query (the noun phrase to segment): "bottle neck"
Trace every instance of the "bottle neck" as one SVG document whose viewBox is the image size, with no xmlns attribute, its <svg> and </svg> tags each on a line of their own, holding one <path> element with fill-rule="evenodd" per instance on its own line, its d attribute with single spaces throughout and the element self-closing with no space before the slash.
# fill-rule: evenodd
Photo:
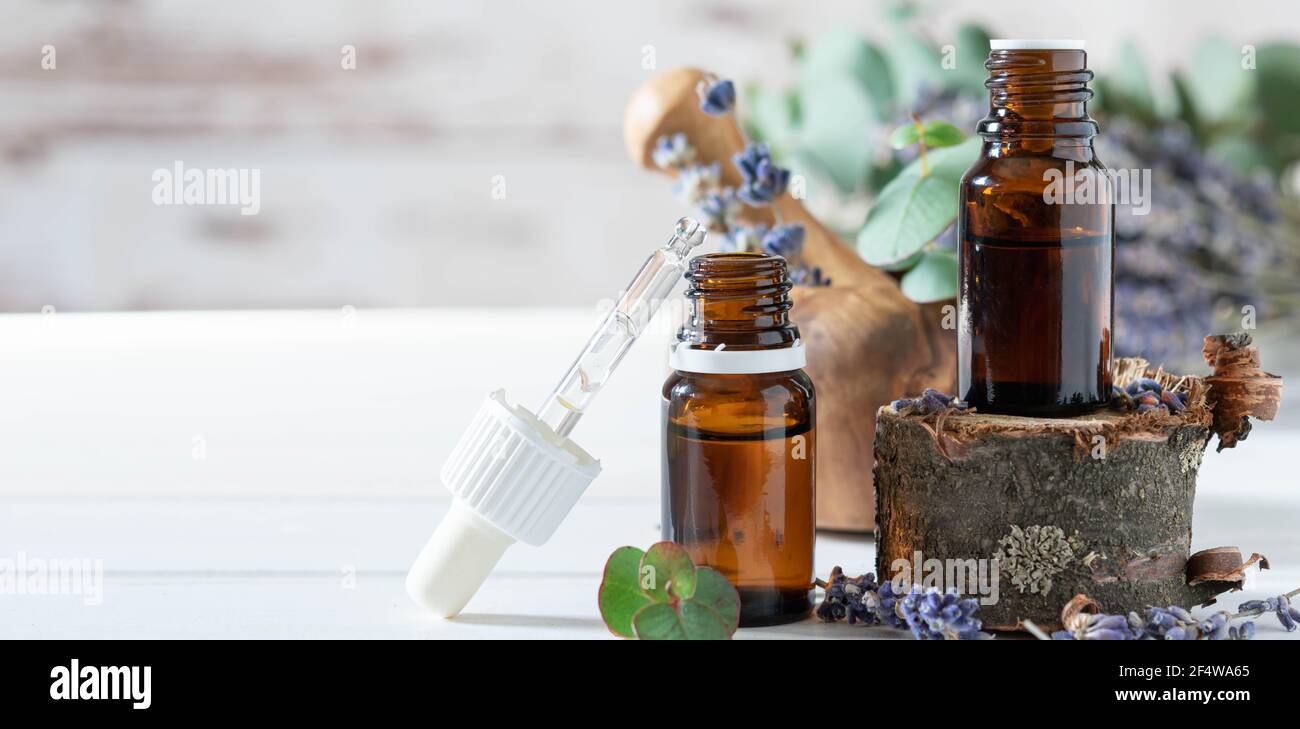
<svg viewBox="0 0 1300 729">
<path fill-rule="evenodd" d="M 1045 139 L 1070 140 L 1073 144 L 1090 145 L 1092 137 L 1098 133 L 1098 125 L 1087 114 L 1086 103 L 1094 93 L 1087 87 L 1094 74 L 1086 68 L 1086 53 L 1081 50 L 993 50 L 985 65 L 991 75 L 985 84 L 991 93 L 989 114 L 978 123 L 977 130 L 987 142 L 1011 143 L 1018 139 Z"/>
<path fill-rule="evenodd" d="M 686 320 L 678 334 L 679 346 L 704 349 L 722 348 L 728 351 L 750 351 L 791 347 L 799 337 L 798 329 L 789 319 L 791 285 L 784 258 L 754 253 L 724 253 L 699 256 L 693 259 L 686 274 L 688 307 Z"/>
</svg>

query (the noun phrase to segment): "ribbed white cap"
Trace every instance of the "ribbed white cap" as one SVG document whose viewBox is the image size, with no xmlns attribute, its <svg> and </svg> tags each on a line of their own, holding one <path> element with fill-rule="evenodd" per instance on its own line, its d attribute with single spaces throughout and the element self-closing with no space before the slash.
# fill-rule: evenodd
<svg viewBox="0 0 1300 729">
<path fill-rule="evenodd" d="M 452 506 L 409 570 L 405 584 L 409 595 L 419 604 L 445 617 L 454 617 L 468 603 L 510 544 L 517 540 L 536 546 L 547 541 L 600 470 L 600 463 L 567 438 L 560 437 L 523 407 L 511 407 L 500 389 L 489 396 L 446 461 L 441 474 L 443 484 L 456 496 Z"/>
<path fill-rule="evenodd" d="M 992 39 L 989 46 L 993 50 L 1086 50 L 1086 41 L 1074 39 Z"/>
<path fill-rule="evenodd" d="M 503 391 L 499 390 L 490 394 L 444 465 L 441 475 L 444 485 L 476 513 L 516 540 L 536 546 L 547 541 L 600 470 L 599 462 L 567 438 L 559 437 L 525 408 L 509 405 Z"/>
</svg>

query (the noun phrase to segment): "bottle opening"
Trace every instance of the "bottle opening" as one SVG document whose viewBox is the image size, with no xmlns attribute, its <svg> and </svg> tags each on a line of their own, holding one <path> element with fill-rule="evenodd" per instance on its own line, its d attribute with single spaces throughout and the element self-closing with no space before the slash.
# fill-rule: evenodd
<svg viewBox="0 0 1300 729">
<path fill-rule="evenodd" d="M 789 293 L 792 287 L 784 258 L 760 253 L 741 252 L 702 255 L 692 259 L 685 277 L 687 282 L 688 317 L 678 335 L 680 346 L 713 349 L 721 345 L 736 351 L 792 346 L 798 338 L 798 329 L 787 319 L 791 304 Z"/>
</svg>

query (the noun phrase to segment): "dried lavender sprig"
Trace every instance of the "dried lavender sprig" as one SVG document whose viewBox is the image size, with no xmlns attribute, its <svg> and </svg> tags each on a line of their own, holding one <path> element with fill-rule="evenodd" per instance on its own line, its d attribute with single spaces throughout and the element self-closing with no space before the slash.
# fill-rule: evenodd
<svg viewBox="0 0 1300 729">
<path fill-rule="evenodd" d="M 684 133 L 661 136 L 657 141 L 652 157 L 659 167 L 678 172 L 674 192 L 684 203 L 698 207 L 697 215 L 712 228 L 722 230 L 724 249 L 735 251 L 763 251 L 787 258 L 790 281 L 797 286 L 829 286 L 833 281 L 822 269 L 799 260 L 804 234 L 804 227 L 799 223 L 784 224 L 780 208 L 771 203 L 785 193 L 791 178 L 790 170 L 776 165 L 766 145 L 745 140 L 743 127 L 744 151 L 734 156 L 732 161 L 744 180 L 739 188 L 722 187 L 717 163 L 703 165 L 694 163 L 696 151 Z M 734 113 L 737 99 L 734 82 L 706 73 L 696 87 L 702 111 L 712 116 L 723 116 Z M 761 223 L 746 227 L 740 220 L 741 202 L 753 207 L 768 207 L 776 223 L 771 229 Z"/>
<path fill-rule="evenodd" d="M 914 584 L 909 591 L 897 592 L 892 580 L 877 584 L 871 572 L 853 579 L 846 576 L 838 565 L 832 571 L 829 581 L 815 580 L 814 585 L 826 591 L 815 615 L 826 622 L 845 620 L 849 623 L 880 624 L 890 627 L 910 630 L 915 638 L 927 640 L 971 640 L 991 637 L 981 631 L 982 623 L 976 616 L 979 601 L 961 598 L 955 588 L 943 593 L 933 587 L 925 590 Z"/>
<path fill-rule="evenodd" d="M 1149 608 L 1146 620 L 1131 612 L 1126 616 L 1102 614 L 1079 614 L 1078 624 L 1049 635 L 1031 621 L 1022 621 L 1021 626 L 1040 640 L 1080 639 L 1084 640 L 1103 639 L 1139 640 L 1146 639 L 1191 640 L 1201 639 L 1216 640 L 1241 640 L 1254 638 L 1255 632 L 1255 621 L 1247 621 L 1239 626 L 1231 625 L 1232 621 L 1248 617 L 1256 617 L 1267 612 L 1274 612 L 1288 633 L 1300 626 L 1300 609 L 1290 605 L 1290 599 L 1300 594 L 1300 587 L 1287 593 L 1265 600 L 1252 600 L 1239 604 L 1237 612 L 1218 611 L 1205 620 L 1199 622 L 1183 607 Z"/>
<path fill-rule="evenodd" d="M 1112 385 L 1110 404 L 1112 409 L 1123 411 L 1149 412 L 1159 410 L 1175 415 L 1181 414 L 1186 409 L 1188 393 L 1175 391 L 1164 387 L 1153 378 L 1141 377 L 1132 382 L 1124 389 Z"/>
<path fill-rule="evenodd" d="M 1277 617 L 1283 628 L 1288 632 L 1294 631 L 1300 623 L 1300 609 L 1290 604 L 1290 599 L 1300 594 L 1300 587 L 1289 592 L 1264 600 L 1249 600 L 1238 605 L 1238 612 L 1232 615 L 1230 619 L 1259 616 L 1267 612 L 1273 612 Z"/>
<path fill-rule="evenodd" d="M 894 411 L 902 415 L 910 415 L 917 414 L 925 416 L 934 415 L 951 409 L 960 412 L 967 410 L 969 405 L 934 388 L 926 388 L 920 397 L 912 398 L 901 398 L 893 401 L 890 406 Z"/>
</svg>

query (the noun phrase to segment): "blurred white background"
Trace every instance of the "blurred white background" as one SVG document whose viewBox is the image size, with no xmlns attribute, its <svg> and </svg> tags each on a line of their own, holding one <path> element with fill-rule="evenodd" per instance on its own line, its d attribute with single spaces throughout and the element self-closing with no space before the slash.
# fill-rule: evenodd
<svg viewBox="0 0 1300 729">
<path fill-rule="evenodd" d="M 694 64 L 743 80 L 778 85 L 791 73 L 789 44 L 846 25 L 883 40 L 884 2 L 475 2 L 370 1 L 177 3 L 160 0 L 53 2 L 12 0 L 0 8 L 0 88 L 7 105 L 0 131 L 0 312 L 243 308 L 569 305 L 590 307 L 620 285 L 683 210 L 662 178 L 636 169 L 622 148 L 621 119 L 626 98 L 655 71 L 643 67 L 646 46 L 653 46 L 657 70 Z M 1289 0 L 1251 3 L 1247 13 L 1211 1 L 1045 3 L 1029 0 L 992 3 L 921 2 L 924 32 L 941 45 L 962 21 L 978 21 L 1002 36 L 1087 38 L 1092 68 L 1105 75 L 1124 39 L 1138 39 L 1153 72 L 1186 64 L 1197 40 L 1211 32 L 1241 44 L 1300 35 L 1300 6 Z M 259 168 L 262 188 L 261 214 L 242 218 L 235 208 L 153 206 L 151 173 L 179 159 L 192 167 Z M 47 44 L 57 48 L 57 70 L 41 69 L 41 50 Z M 356 47 L 356 70 L 339 67 L 343 45 Z M 506 197 L 492 199 L 493 177 L 504 176 Z"/>
<path fill-rule="evenodd" d="M 628 95 L 657 71 L 688 64 L 776 86 L 792 73 L 789 44 L 846 24 L 880 38 L 884 4 L 857 2 L 370 2 L 45 2 L 14 0 L 0 8 L 0 88 L 7 106 L 0 127 L 0 312 L 0 368 L 7 384 L 0 392 L 0 492 L 11 494 L 294 494 L 440 495 L 436 470 L 485 392 L 505 386 L 517 402 L 536 404 L 569 363 L 607 301 L 684 212 L 663 177 L 636 168 L 623 148 L 621 121 Z M 1087 38 L 1092 66 L 1104 75 L 1125 39 L 1139 39 L 1153 72 L 1184 65 L 1197 40 L 1210 32 L 1244 44 L 1300 35 L 1300 10 L 1292 0 L 1254 3 L 1225 24 L 1222 2 L 923 2 L 924 32 L 941 45 L 961 22 L 975 20 L 1004 36 Z M 658 391 L 666 370 L 663 329 L 636 349 L 576 436 L 607 465 L 593 497 L 658 498 Z M 152 172 L 177 160 L 188 167 L 261 169 L 261 211 L 242 217 L 236 207 L 154 206 Z M 1296 360 L 1293 341 L 1269 341 L 1265 364 Z M 1252 435 L 1252 447 L 1295 419 L 1286 416 Z M 1207 474 L 1244 456 L 1207 456 Z M 340 68 L 344 45 L 356 47 L 356 70 Z M 42 48 L 57 49 L 57 69 L 41 69 Z M 305 309 L 321 311 L 194 313 L 190 310 Z M 492 196 L 495 177 L 505 178 L 505 198 Z M 655 69 L 642 66 L 651 45 Z"/>
</svg>

